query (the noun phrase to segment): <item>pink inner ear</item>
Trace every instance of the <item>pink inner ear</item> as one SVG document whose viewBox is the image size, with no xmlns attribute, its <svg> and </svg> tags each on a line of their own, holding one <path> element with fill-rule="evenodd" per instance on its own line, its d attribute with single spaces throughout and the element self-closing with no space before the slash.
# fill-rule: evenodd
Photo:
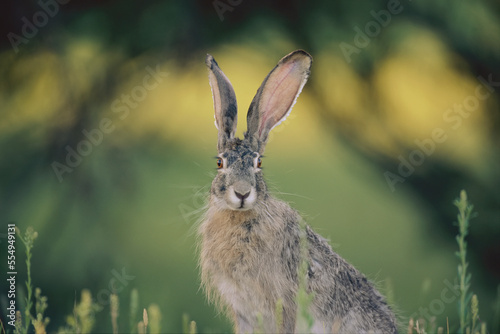
<svg viewBox="0 0 500 334">
<path fill-rule="evenodd" d="M 259 111 L 261 114 L 261 125 L 259 129 L 259 136 L 261 136 L 264 129 L 270 130 L 275 125 L 284 117 L 290 109 L 300 88 L 301 82 L 301 78 L 297 70 L 300 67 L 298 63 L 292 61 L 287 64 L 283 64 L 273 72 L 266 82 L 266 85 L 261 97 L 261 104 L 259 107 Z"/>
<path fill-rule="evenodd" d="M 214 106 L 214 112 L 215 118 L 216 128 L 219 129 L 220 123 L 219 125 L 221 114 L 220 116 L 221 110 L 221 101 L 219 89 L 217 80 L 215 76 L 211 71 L 209 74 L 209 81 L 211 88 Z"/>
</svg>

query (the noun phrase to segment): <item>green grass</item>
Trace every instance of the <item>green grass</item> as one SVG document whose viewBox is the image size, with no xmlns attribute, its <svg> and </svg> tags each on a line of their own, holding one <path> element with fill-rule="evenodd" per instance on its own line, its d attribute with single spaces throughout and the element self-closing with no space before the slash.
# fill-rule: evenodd
<svg viewBox="0 0 500 334">
<path fill-rule="evenodd" d="M 477 297 L 473 298 L 472 292 L 469 292 L 471 278 L 471 274 L 467 272 L 468 266 L 466 257 L 467 253 L 467 243 L 464 238 L 468 235 L 469 227 L 469 222 L 472 217 L 473 206 L 468 203 L 466 192 L 462 191 L 460 195 L 460 199 L 455 200 L 455 205 L 459 209 L 459 213 L 457 217 L 459 229 L 459 233 L 456 237 L 459 249 L 456 254 L 460 262 L 458 266 L 458 275 L 460 283 L 459 315 L 460 321 L 459 333 L 465 333 L 467 329 L 475 334 L 476 331 L 475 324 L 478 314 L 478 306 Z M 471 310 L 473 312 L 468 312 L 468 307 L 471 302 L 472 299 Z M 472 317 L 472 326 L 470 323 Z"/>
<path fill-rule="evenodd" d="M 438 333 L 487 334 L 486 323 L 480 321 L 478 297 L 470 290 L 472 275 L 468 271 L 466 238 L 469 232 L 470 222 L 475 215 L 472 204 L 468 201 L 466 192 L 462 191 L 459 198 L 454 201 L 454 205 L 458 208 L 457 223 L 459 232 L 456 238 L 458 249 L 456 253 L 459 262 L 457 266 L 457 273 L 459 297 L 457 303 L 459 323 L 455 324 L 448 324 L 448 317 L 438 319 L 434 317 L 429 321 L 422 319 L 409 319 L 408 324 L 401 332 L 424 334 Z M 47 332 L 50 321 L 45 315 L 48 305 L 47 297 L 43 296 L 40 288 L 35 288 L 32 281 L 31 272 L 32 249 L 38 233 L 31 228 L 27 229 L 24 235 L 16 227 L 16 234 L 24 246 L 26 258 L 26 296 L 22 311 L 17 311 L 16 327 L 14 331 L 6 330 L 5 325 L 1 322 L 0 333 L 26 334 L 30 333 L 43 334 Z M 136 289 L 132 289 L 130 295 L 130 304 L 126 316 L 128 320 L 128 329 L 119 328 L 121 310 L 124 309 L 117 294 L 110 294 L 109 307 L 109 320 L 114 334 L 122 332 L 143 334 L 150 333 L 161 333 L 161 322 L 162 314 L 158 305 L 152 304 L 146 309 L 139 310 L 139 293 Z M 58 334 L 103 332 L 96 328 L 95 314 L 101 311 L 102 307 L 95 300 L 89 290 L 82 290 L 80 299 L 68 313 L 65 319 L 66 325 L 57 330 Z M 299 308 L 299 316 L 305 323 L 307 328 L 311 328 L 311 315 L 307 312 L 312 296 L 305 292 L 305 282 L 301 282 L 301 288 L 297 297 Z M 182 318 L 182 325 L 183 333 L 193 334 L 197 332 L 196 322 L 190 319 L 185 313 Z M 500 297 L 494 313 L 500 312 Z M 277 322 L 281 323 L 281 317 L 278 311 Z M 305 276 L 303 267 L 301 271 L 301 276 Z M 390 300 L 395 300 L 393 295 Z"/>
<path fill-rule="evenodd" d="M 438 320 L 434 318 L 427 322 L 423 319 L 410 319 L 408 323 L 408 334 L 416 333 L 420 334 L 433 333 L 445 333 L 474 334 L 479 333 L 486 334 L 486 323 L 479 322 L 479 303 L 477 295 L 470 291 L 471 279 L 472 275 L 468 272 L 467 251 L 467 246 L 466 237 L 469 233 L 470 221 L 475 215 L 473 211 L 473 205 L 469 203 L 466 192 L 462 190 L 459 198 L 454 201 L 454 205 L 458 208 L 458 212 L 456 225 L 458 226 L 459 232 L 456 238 L 458 249 L 455 253 L 459 261 L 457 268 L 457 273 L 459 285 L 459 296 L 457 304 L 459 320 L 459 324 L 455 325 L 448 324 L 448 318 Z M 444 325 L 437 326 L 438 323 Z"/>
</svg>

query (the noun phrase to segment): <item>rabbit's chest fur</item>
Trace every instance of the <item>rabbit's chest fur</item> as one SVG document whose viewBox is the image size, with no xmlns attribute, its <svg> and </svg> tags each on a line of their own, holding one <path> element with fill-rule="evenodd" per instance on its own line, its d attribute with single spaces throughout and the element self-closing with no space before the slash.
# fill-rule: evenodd
<svg viewBox="0 0 500 334">
<path fill-rule="evenodd" d="M 267 311 L 271 314 L 274 310 L 276 299 L 293 299 L 300 250 L 300 229 L 298 225 L 298 215 L 287 206 L 282 205 L 276 200 L 273 204 L 278 210 L 277 216 L 272 216 L 265 212 L 251 210 L 241 212 L 229 211 L 208 212 L 207 216 L 200 228 L 202 239 L 201 259 L 202 279 L 207 289 L 211 295 L 218 294 L 224 303 L 230 305 L 236 312 L 244 314 L 251 314 L 258 310 L 263 313 Z"/>
</svg>

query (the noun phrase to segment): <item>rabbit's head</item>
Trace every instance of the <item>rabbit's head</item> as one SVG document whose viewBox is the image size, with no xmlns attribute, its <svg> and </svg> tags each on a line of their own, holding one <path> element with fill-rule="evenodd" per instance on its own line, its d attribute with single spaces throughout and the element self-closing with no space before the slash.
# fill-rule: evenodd
<svg viewBox="0 0 500 334">
<path fill-rule="evenodd" d="M 207 55 L 206 62 L 209 69 L 209 80 L 212 90 L 215 113 L 215 124 L 218 130 L 218 151 L 217 162 L 218 172 L 212 184 L 211 194 L 214 204 L 221 209 L 242 210 L 249 210 L 265 200 L 268 195 L 267 190 L 261 171 L 262 155 L 271 130 L 287 117 L 307 80 L 313 58 L 303 50 L 297 50 L 282 58 L 276 66 L 267 76 L 258 90 L 249 108 L 247 116 L 247 130 L 244 135 L 244 139 L 235 138 L 235 134 L 237 122 L 237 106 L 235 94 L 230 82 L 211 55 Z"/>
</svg>

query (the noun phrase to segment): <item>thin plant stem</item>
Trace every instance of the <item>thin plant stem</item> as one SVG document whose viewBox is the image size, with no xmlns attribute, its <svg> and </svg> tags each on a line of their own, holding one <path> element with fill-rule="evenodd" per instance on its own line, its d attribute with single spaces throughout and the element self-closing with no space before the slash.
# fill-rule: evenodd
<svg viewBox="0 0 500 334">
<path fill-rule="evenodd" d="M 469 292 L 470 282 L 471 275 L 467 273 L 468 263 L 466 259 L 467 251 L 467 243 L 465 239 L 468 234 L 469 228 L 469 222 L 472 217 L 473 206 L 468 203 L 466 191 L 462 190 L 459 199 L 455 200 L 454 204 L 458 208 L 459 212 L 457 216 L 457 222 L 459 229 L 459 234 L 455 237 L 459 247 L 459 250 L 455 253 L 459 259 L 458 272 L 460 296 L 459 303 L 459 316 L 460 322 L 459 333 L 465 333 L 469 320 L 467 310 L 467 306 L 472 296 Z"/>
</svg>

